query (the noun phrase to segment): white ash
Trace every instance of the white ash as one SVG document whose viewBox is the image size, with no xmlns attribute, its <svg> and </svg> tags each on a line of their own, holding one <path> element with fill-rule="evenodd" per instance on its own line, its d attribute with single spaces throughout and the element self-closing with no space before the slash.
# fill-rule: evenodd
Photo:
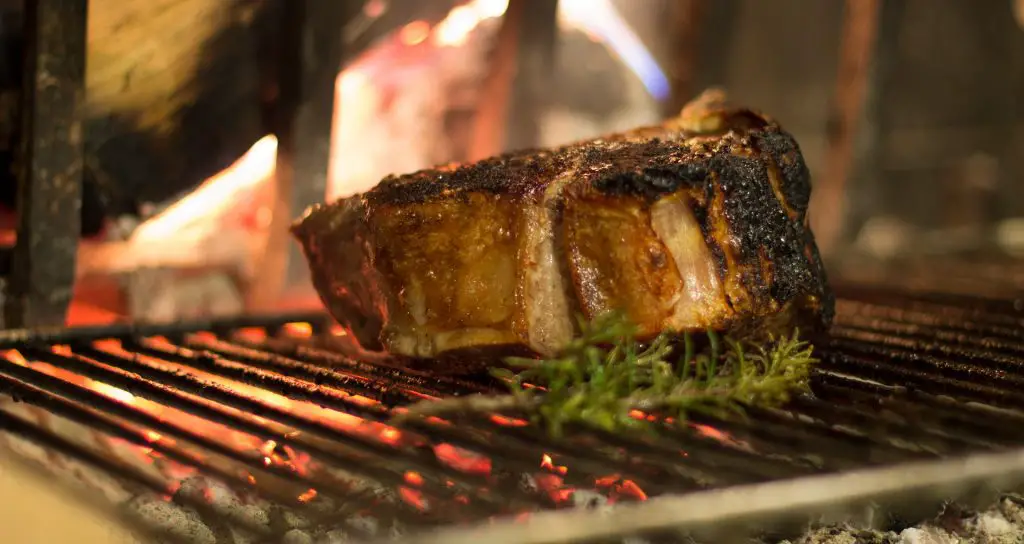
<svg viewBox="0 0 1024 544">
<path fill-rule="evenodd" d="M 357 516 L 350 521 L 351 525 L 356 529 L 368 534 L 379 534 L 380 530 L 380 522 L 375 518 L 364 516 Z"/>
<path fill-rule="evenodd" d="M 316 544 L 346 544 L 353 541 L 345 532 L 338 530 L 329 531 L 319 536 L 315 541 Z"/>
<path fill-rule="evenodd" d="M 255 537 L 271 534 L 269 504 L 245 504 L 239 494 L 217 481 L 201 476 L 194 476 L 183 481 L 172 501 L 182 506 L 184 510 L 194 512 L 217 537 L 217 542 L 229 542 L 233 544 L 249 544 L 256 541 Z M 205 512 L 195 511 L 187 505 L 202 504 L 210 509 Z"/>
<path fill-rule="evenodd" d="M 1024 498 L 1014 495 L 1006 495 L 993 507 L 982 512 L 966 514 L 961 517 L 943 514 L 916 526 L 897 531 L 872 530 L 846 525 L 835 525 L 811 529 L 799 538 L 773 543 L 778 544 L 1017 544 L 1024 543 Z"/>
<path fill-rule="evenodd" d="M 282 539 L 282 544 L 313 544 L 314 542 L 311 536 L 304 532 L 298 529 L 294 529 L 286 532 Z"/>
<path fill-rule="evenodd" d="M 268 516 L 271 526 L 289 530 L 294 529 L 305 529 L 311 527 L 312 523 L 307 517 L 293 511 L 293 510 L 276 505 L 272 505 L 268 510 Z"/>
<path fill-rule="evenodd" d="M 161 499 L 145 496 L 141 496 L 130 500 L 125 506 L 128 512 L 143 521 L 157 532 L 169 535 L 180 541 L 181 540 L 198 544 L 217 544 L 217 537 L 211 529 L 202 520 L 197 513 Z"/>
<path fill-rule="evenodd" d="M 604 495 L 596 491 L 580 489 L 575 491 L 572 495 L 570 500 L 575 508 L 586 508 L 590 509 L 609 508 L 609 499 Z"/>
</svg>

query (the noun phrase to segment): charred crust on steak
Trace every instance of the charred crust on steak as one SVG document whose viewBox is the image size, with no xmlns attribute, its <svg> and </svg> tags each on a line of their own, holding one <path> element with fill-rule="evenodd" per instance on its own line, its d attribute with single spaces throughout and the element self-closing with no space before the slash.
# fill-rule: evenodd
<svg viewBox="0 0 1024 544">
<path fill-rule="evenodd" d="M 502 155 L 466 165 L 459 166 L 449 171 L 440 171 L 436 169 L 427 169 L 399 176 L 388 176 L 370 193 L 365 196 L 371 206 L 382 204 L 397 205 L 420 203 L 444 196 L 456 197 L 461 194 L 472 192 L 486 192 L 496 194 L 524 194 L 544 185 L 543 179 L 549 180 L 566 168 L 566 158 L 550 150 L 530 149 Z"/>
<path fill-rule="evenodd" d="M 700 315 L 693 321 L 674 306 L 653 307 L 641 301 L 635 308 L 653 324 L 679 318 L 669 326 L 767 330 L 779 324 L 796 323 L 803 329 L 825 329 L 831 323 L 835 303 L 806 217 L 812 181 L 796 141 L 773 120 L 751 110 L 729 107 L 713 92 L 688 105 L 680 116 L 666 123 L 548 150 L 524 150 L 466 165 L 445 166 L 386 178 L 370 192 L 313 208 L 292 227 L 309 260 L 315 287 L 328 308 L 366 347 L 415 345 L 406 355 L 433 357 L 446 341 L 453 349 L 521 339 L 535 345 L 527 315 L 526 270 L 540 278 L 532 247 L 518 245 L 527 227 L 525 211 L 550 206 L 550 243 L 545 263 L 554 259 L 567 307 L 582 311 L 589 305 L 597 309 L 616 297 L 650 296 L 660 304 L 691 304 Z M 484 323 L 474 318 L 445 316 L 452 294 L 426 301 L 429 317 L 423 317 L 424 284 L 407 283 L 417 274 L 471 274 L 485 299 L 506 285 L 495 280 L 503 275 L 482 276 L 481 262 L 497 258 L 495 247 L 482 242 L 499 219 L 510 224 L 515 282 L 510 317 Z M 675 210 L 683 201 L 693 219 L 680 220 L 661 214 L 658 225 L 686 225 L 692 235 L 675 234 L 671 251 L 659 234 L 638 223 L 598 223 L 579 206 L 632 206 L 639 221 L 653 228 L 652 209 Z M 621 273 L 636 289 L 602 291 L 594 278 L 581 273 L 581 266 L 605 275 L 604 252 L 630 265 Z M 681 265 L 698 282 L 671 289 L 657 282 Z M 459 331 L 479 331 L 479 338 L 456 345 L 448 341 Z M 646 242 L 649 252 L 632 254 L 619 249 Z M 421 306 L 407 302 L 406 285 L 414 286 Z M 567 241 L 569 227 L 583 236 Z M 589 251 L 587 264 L 578 259 L 583 250 Z M 566 203 L 576 216 L 566 220 Z M 392 266 L 404 258 L 401 273 Z M 704 271 L 694 267 L 703 258 Z"/>
<path fill-rule="evenodd" d="M 759 314 L 778 311 L 779 307 L 808 294 L 818 300 L 822 327 L 831 322 L 834 304 L 827 290 L 824 268 L 805 222 L 810 189 L 810 175 L 795 140 L 774 125 L 742 135 L 730 132 L 714 142 L 701 144 L 698 151 L 681 150 L 678 142 L 654 140 L 611 151 L 602 158 L 614 166 L 608 173 L 595 175 L 589 181 L 592 188 L 607 194 L 639 196 L 653 201 L 682 189 L 703 197 L 695 200 L 693 211 L 723 275 L 738 274 L 745 293 L 730 293 L 729 303 L 737 312 L 750 311 Z M 725 254 L 727 250 L 713 229 L 710 204 L 719 190 L 722 194 L 724 218 L 732 235 L 733 271 Z M 782 199 L 776 198 L 769 175 L 771 167 L 780 173 Z M 764 262 L 771 263 L 769 278 L 766 269 Z M 804 251 L 810 246 L 810 256 Z"/>
</svg>

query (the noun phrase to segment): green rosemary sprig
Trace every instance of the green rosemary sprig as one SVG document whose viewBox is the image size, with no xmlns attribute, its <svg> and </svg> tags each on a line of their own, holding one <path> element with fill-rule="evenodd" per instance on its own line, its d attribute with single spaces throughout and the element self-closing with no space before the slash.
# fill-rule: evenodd
<svg viewBox="0 0 1024 544">
<path fill-rule="evenodd" d="M 478 395 L 420 402 L 409 407 L 399 418 L 438 416 L 455 413 L 517 411 L 527 414 L 535 424 L 544 425 L 552 435 L 560 435 L 566 424 L 580 423 L 609 430 L 643 427 L 648 422 L 630 413 L 635 410 L 686 420 L 688 414 L 699 412 L 721 415 L 741 412 L 744 405 L 777 406 L 807 387 L 810 368 L 816 361 L 812 347 L 799 339 L 797 331 L 789 336 L 771 337 L 759 342 L 737 340 L 708 330 L 706 346 L 698 351 L 693 335 L 664 333 L 645 345 L 635 341 L 636 328 L 620 315 L 610 314 L 592 321 L 580 323 L 581 334 L 567 345 L 558 357 L 549 359 L 508 358 L 509 368 L 492 369 L 492 373 L 510 384 L 510 395 Z"/>
</svg>

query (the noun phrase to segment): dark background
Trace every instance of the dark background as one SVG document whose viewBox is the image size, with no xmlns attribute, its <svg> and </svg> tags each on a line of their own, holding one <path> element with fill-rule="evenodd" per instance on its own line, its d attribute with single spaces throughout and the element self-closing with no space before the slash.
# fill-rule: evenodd
<svg viewBox="0 0 1024 544">
<path fill-rule="evenodd" d="M 874 215 L 897 215 L 924 227 L 939 227 L 949 220 L 949 202 L 971 178 L 971 158 L 983 154 L 996 162 L 995 182 L 980 189 L 981 207 L 992 220 L 1024 215 L 1024 116 L 1019 101 L 1024 92 L 1024 31 L 1014 19 L 1011 0 L 906 0 L 895 46 L 886 52 L 893 67 L 884 83 L 878 169 L 849 194 L 854 224 Z M 224 26 L 203 48 L 200 65 L 189 90 L 195 98 L 174 113 L 173 130 L 157 134 L 137 130 L 130 114 L 114 112 L 91 116 L 86 124 L 87 184 L 84 222 L 87 233 L 97 231 L 104 217 L 137 212 L 140 203 L 170 200 L 233 162 L 268 130 L 268 109 L 276 91 L 268 68 L 278 49 L 281 0 L 220 0 L 245 13 L 244 23 Z M 693 85 L 695 91 L 712 84 L 724 85 L 737 100 L 770 112 L 798 137 L 813 171 L 820 176 L 834 91 L 844 2 L 837 0 L 713 0 L 702 21 Z M 0 13 L 0 199 L 12 204 L 15 184 L 9 170 L 18 126 L 16 100 L 20 82 L 20 1 L 1 0 Z M 673 0 L 617 0 L 620 10 L 664 66 L 671 67 L 676 56 L 666 15 Z M 397 0 L 380 20 L 347 33 L 351 57 L 388 32 L 414 19 L 439 20 L 456 2 L 445 0 Z"/>
</svg>

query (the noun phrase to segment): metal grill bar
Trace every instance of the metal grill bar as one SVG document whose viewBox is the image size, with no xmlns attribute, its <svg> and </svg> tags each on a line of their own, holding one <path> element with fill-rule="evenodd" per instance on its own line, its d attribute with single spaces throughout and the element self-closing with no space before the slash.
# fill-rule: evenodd
<svg viewBox="0 0 1024 544">
<path fill-rule="evenodd" d="M 281 334 L 289 323 L 304 323 L 313 331 L 325 332 L 327 322 L 321 315 L 295 315 L 182 325 L 144 325 L 72 330 L 0 331 L 0 349 L 15 350 L 29 362 L 23 364 L 10 350 L 0 365 L 0 390 L 85 427 L 128 442 L 314 519 L 334 518 L 351 536 L 373 536 L 356 523 L 344 524 L 354 511 L 414 529 L 571 506 L 570 491 L 600 490 L 618 501 L 806 477 L 829 478 L 837 472 L 1024 447 L 1024 396 L 1024 341 L 1019 337 L 1024 311 L 998 301 L 884 294 L 861 289 L 845 291 L 833 335 L 816 343 L 822 362 L 811 380 L 814 394 L 796 399 L 785 409 L 749 408 L 743 420 L 694 415 L 687 427 L 666 426 L 653 435 L 572 428 L 565 439 L 553 440 L 537 429 L 511 422 L 518 414 L 466 415 L 444 420 L 412 421 L 397 429 L 389 425 L 395 408 L 426 398 L 494 391 L 502 386 L 494 381 L 432 375 L 397 358 L 353 356 L 320 337 L 302 338 Z M 306 467 L 271 460 L 264 451 L 228 440 L 231 433 L 310 457 Z M 97 389 L 93 381 L 117 388 L 141 400 L 128 402 Z M 174 443 L 148 440 L 147 432 L 169 437 Z M 317 500 L 303 498 L 307 489 L 316 489 Z M 16 435 L 29 423 L 6 427 Z M 265 338 L 251 336 L 254 326 L 267 334 Z M 266 534 L 266 543 L 281 535 Z"/>
<path fill-rule="evenodd" d="M 23 438 L 58 455 L 62 455 L 72 458 L 117 477 L 129 487 L 145 494 L 160 495 L 166 492 L 165 486 L 158 479 L 133 469 L 45 430 L 33 424 L 9 415 L 0 411 L 0 429 Z M 179 499 L 189 507 L 209 515 L 221 515 L 204 502 L 188 496 Z M 248 523 L 242 519 L 233 521 L 252 534 L 262 536 L 267 534 L 267 529 L 259 525 Z M 153 529 L 128 516 L 123 516 L 123 512 L 114 512 L 142 533 L 155 533 Z M 187 542 L 174 535 L 158 534 L 161 538 Z"/>
<path fill-rule="evenodd" d="M 224 471 L 183 450 L 147 440 L 142 432 L 137 429 L 120 423 L 108 415 L 113 415 L 165 435 L 189 441 L 207 450 L 238 462 L 254 466 L 256 470 L 267 472 L 283 479 L 303 484 L 304 480 L 294 473 L 274 465 L 263 467 L 263 456 L 247 455 L 209 438 L 172 423 L 166 422 L 137 410 L 126 409 L 124 405 L 105 396 L 86 389 L 75 387 L 37 371 L 22 367 L 20 382 L 41 384 L 72 401 L 6 377 L 0 377 L 0 386 L 21 401 L 31 403 L 45 408 L 49 411 L 144 448 L 150 448 L 179 463 L 197 468 L 228 482 L 245 487 L 250 485 L 249 481 Z M 295 499 L 295 495 L 281 495 L 273 498 L 277 502 L 290 503 Z M 85 409 L 74 402 L 97 408 L 99 412 Z M 325 492 L 330 493 L 330 485 Z"/>
<path fill-rule="evenodd" d="M 406 470 L 422 470 L 438 487 L 438 492 L 453 497 L 454 492 L 444 487 L 441 478 L 446 477 L 470 487 L 484 487 L 488 482 L 468 476 L 422 455 L 394 450 L 360 436 L 340 433 L 326 426 L 233 392 L 225 386 L 202 381 L 195 377 L 135 361 L 118 359 L 103 352 L 85 348 L 88 354 L 100 362 L 128 365 L 141 376 L 155 380 L 151 382 L 134 379 L 130 373 L 123 371 L 112 371 L 92 364 L 82 357 L 71 357 L 35 350 L 27 350 L 33 359 L 52 364 L 129 391 L 138 396 L 165 403 L 169 406 L 256 436 L 317 454 L 342 466 L 360 465 L 360 472 L 383 485 L 403 485 Z M 198 402 L 197 398 L 209 398 L 221 404 L 282 423 L 292 429 L 328 437 L 351 452 L 348 456 L 306 442 L 234 414 L 217 405 Z M 386 467 L 367 465 L 361 457 L 367 455 L 391 460 Z M 485 495 L 480 497 L 482 503 L 493 502 Z M 178 389 L 173 390 L 156 383 L 170 384 Z M 307 481 L 309 486 L 317 486 L 317 482 Z"/>
</svg>

